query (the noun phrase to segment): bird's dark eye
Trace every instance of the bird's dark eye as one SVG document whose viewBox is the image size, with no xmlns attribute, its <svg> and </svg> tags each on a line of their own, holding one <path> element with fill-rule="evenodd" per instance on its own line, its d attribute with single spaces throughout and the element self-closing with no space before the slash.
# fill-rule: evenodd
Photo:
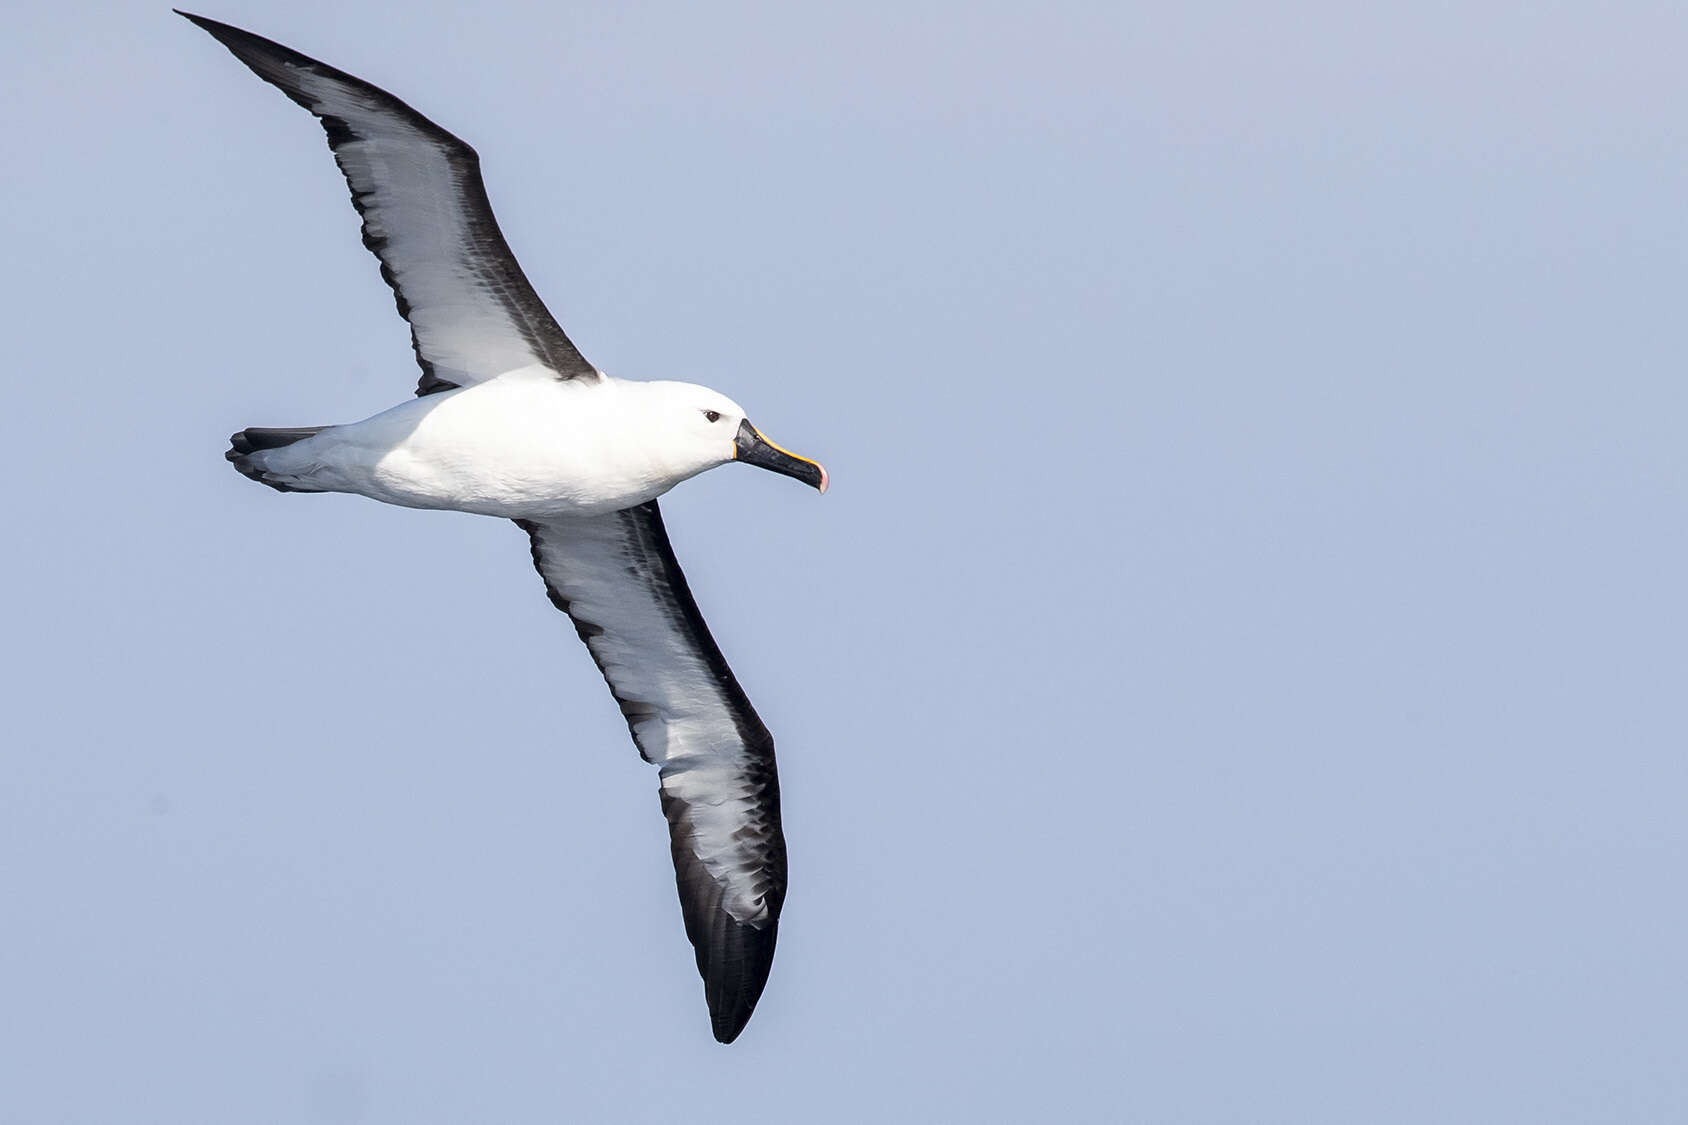
<svg viewBox="0 0 1688 1125">
<path fill-rule="evenodd" d="M 721 416 L 719 412 L 714 410 L 706 410 L 703 412 L 707 421 L 711 423 L 719 422 Z"/>
</svg>

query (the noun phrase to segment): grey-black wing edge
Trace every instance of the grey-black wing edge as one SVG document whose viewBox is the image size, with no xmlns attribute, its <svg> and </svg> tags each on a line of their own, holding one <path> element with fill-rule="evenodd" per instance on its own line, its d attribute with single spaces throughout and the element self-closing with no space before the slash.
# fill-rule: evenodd
<svg viewBox="0 0 1688 1125">
<path fill-rule="evenodd" d="M 385 90 L 276 42 L 232 26 L 178 9 L 177 13 L 212 35 L 255 73 L 318 118 L 345 177 L 362 224 L 363 243 L 379 259 L 382 276 L 392 290 L 399 313 L 410 324 L 413 349 L 422 373 L 415 393 L 425 395 L 482 380 L 530 362 L 542 363 L 563 378 L 598 378 L 598 372 L 579 352 L 533 289 L 502 235 L 486 194 L 475 149 Z M 371 139 L 409 141 L 425 146 L 449 182 L 434 184 L 431 199 L 449 198 L 462 228 L 459 265 L 466 267 L 475 302 L 439 302 L 433 290 L 444 285 L 446 270 L 437 277 L 419 277 L 428 263 L 412 249 L 411 231 L 385 229 L 379 213 L 389 200 L 379 170 L 364 166 L 350 150 Z M 507 345 L 487 347 L 486 324 L 454 325 L 449 320 L 471 321 L 497 318 L 513 338 Z M 356 99 L 359 114 L 351 115 L 325 107 L 322 88 Z M 371 137 L 383 123 L 408 131 L 415 136 Z M 411 219 L 404 208 L 391 208 L 400 220 Z M 320 84 L 316 95 L 304 87 L 307 81 Z"/>
<path fill-rule="evenodd" d="M 773 738 L 759 719 L 710 634 L 672 550 L 656 501 L 630 509 L 589 520 L 516 521 L 530 536 L 533 559 L 554 605 L 569 615 L 611 689 L 642 755 L 662 769 L 662 800 L 687 936 L 693 945 L 716 1040 L 730 1044 L 747 1023 L 765 987 L 773 958 L 788 875 Z M 700 693 L 713 701 L 701 723 L 694 712 Z"/>
</svg>

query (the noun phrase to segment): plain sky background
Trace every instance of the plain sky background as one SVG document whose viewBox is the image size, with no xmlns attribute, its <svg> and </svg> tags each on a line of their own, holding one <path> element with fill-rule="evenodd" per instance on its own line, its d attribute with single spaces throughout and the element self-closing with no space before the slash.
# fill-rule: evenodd
<svg viewBox="0 0 1688 1125">
<path fill-rule="evenodd" d="M 664 501 L 676 548 L 721 644 L 778 740 L 792 878 L 771 985 L 737 1045 L 715 1045 L 678 911 L 656 785 L 568 622 L 551 608 L 509 523 L 258 489 L 222 462 L 234 428 L 356 420 L 406 397 L 418 372 L 316 123 L 162 3 L 14 5 L 0 40 L 6 509 L 5 745 L 0 771 L 0 1123 L 1052 1121 L 1177 1123 L 1678 1122 L 1688 1119 L 1688 596 L 1684 263 L 1688 256 L 1688 11 L 1679 4 L 388 3 L 232 0 L 204 9 L 383 85 L 477 146 L 504 230 L 540 292 L 587 356 L 613 374 L 717 385 L 780 441 L 829 465 L 832 494 L 727 466 Z"/>
</svg>

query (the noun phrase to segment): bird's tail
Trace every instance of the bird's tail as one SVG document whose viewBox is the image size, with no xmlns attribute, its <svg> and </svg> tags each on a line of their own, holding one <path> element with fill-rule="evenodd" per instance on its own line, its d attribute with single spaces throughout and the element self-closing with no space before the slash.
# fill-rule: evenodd
<svg viewBox="0 0 1688 1125">
<path fill-rule="evenodd" d="M 238 432 L 230 436 L 230 448 L 224 455 L 242 475 L 281 491 L 316 491 L 281 482 L 268 473 L 252 456 L 266 450 L 283 448 L 321 432 L 325 427 L 263 428 L 252 427 Z"/>
</svg>

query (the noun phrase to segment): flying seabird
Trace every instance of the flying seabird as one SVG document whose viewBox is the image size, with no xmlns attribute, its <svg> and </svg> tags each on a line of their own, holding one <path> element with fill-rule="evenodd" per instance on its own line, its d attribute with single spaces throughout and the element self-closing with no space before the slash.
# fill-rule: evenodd
<svg viewBox="0 0 1688 1125">
<path fill-rule="evenodd" d="M 353 493 L 391 504 L 512 518 L 530 537 L 532 558 L 553 604 L 569 615 L 619 704 L 641 757 L 657 766 L 686 932 L 695 952 L 717 1040 L 730 1043 L 747 1023 L 769 976 L 787 877 L 773 742 L 711 637 L 670 546 L 656 498 L 689 477 L 736 459 L 827 489 L 826 469 L 767 440 L 733 400 L 700 385 L 611 379 L 583 358 L 536 295 L 500 233 L 471 147 L 380 88 L 271 41 L 202 16 L 180 13 L 212 35 L 253 71 L 319 118 L 362 221 L 362 234 L 410 327 L 421 375 L 415 397 L 358 423 L 294 429 L 249 428 L 233 435 L 227 458 L 243 475 L 282 491 Z"/>
</svg>

